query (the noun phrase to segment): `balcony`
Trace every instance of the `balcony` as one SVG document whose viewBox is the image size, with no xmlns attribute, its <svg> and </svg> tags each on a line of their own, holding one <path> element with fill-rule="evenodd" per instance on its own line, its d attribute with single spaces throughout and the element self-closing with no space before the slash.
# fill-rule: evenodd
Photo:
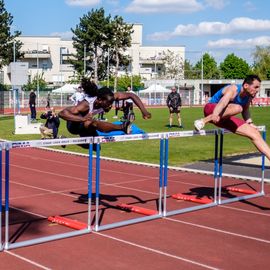
<svg viewBox="0 0 270 270">
<path fill-rule="evenodd" d="M 28 51 L 23 51 L 24 55 L 24 58 L 27 59 L 35 59 L 33 58 L 46 59 L 51 58 L 50 52 L 47 50 L 26 50 Z"/>
</svg>

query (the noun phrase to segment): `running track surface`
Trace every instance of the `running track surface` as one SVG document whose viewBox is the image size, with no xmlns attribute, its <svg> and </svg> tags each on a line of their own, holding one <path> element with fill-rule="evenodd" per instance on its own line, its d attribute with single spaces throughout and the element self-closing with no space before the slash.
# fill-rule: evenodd
<svg viewBox="0 0 270 270">
<path fill-rule="evenodd" d="M 0 252 L 0 269 L 110 269 L 148 270 L 157 269 L 269 269 L 270 257 L 270 214 L 269 185 L 265 185 L 267 196 L 200 210 L 113 229 L 21 248 Z M 84 197 L 87 192 L 87 158 L 85 157 L 39 149 L 12 149 L 10 155 L 10 240 L 15 242 L 72 230 L 61 225 L 49 223 L 46 218 L 52 215 L 60 215 L 86 222 L 87 216 L 87 205 Z M 158 168 L 101 160 L 101 214 L 100 221 L 101 225 L 136 217 L 138 214 L 122 211 L 113 207 L 119 203 L 127 203 L 156 210 L 158 194 Z M 168 174 L 169 181 L 168 194 L 181 193 L 192 194 L 201 197 L 211 198 L 213 194 L 213 177 L 205 175 L 171 170 Z M 253 182 L 224 178 L 224 185 L 236 185 L 242 188 L 258 188 L 258 184 Z M 178 201 L 168 197 L 168 211 L 194 205 L 194 203 Z M 224 192 L 224 198 L 237 196 L 236 193 Z M 94 204 L 92 210 L 94 216 Z"/>
</svg>

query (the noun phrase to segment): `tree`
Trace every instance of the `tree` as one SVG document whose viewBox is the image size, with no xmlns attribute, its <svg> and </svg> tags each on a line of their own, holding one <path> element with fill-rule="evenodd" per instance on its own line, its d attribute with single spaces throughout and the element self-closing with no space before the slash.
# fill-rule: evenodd
<svg viewBox="0 0 270 270">
<path fill-rule="evenodd" d="M 105 17 L 105 12 L 103 8 L 96 10 L 93 9 L 81 18 L 80 17 L 80 22 L 75 29 L 71 29 L 74 35 L 72 39 L 73 39 L 73 45 L 76 50 L 76 54 L 74 56 L 75 59 L 72 59 L 71 62 L 74 66 L 75 70 L 81 75 L 85 75 L 84 72 L 89 73 L 93 73 L 95 80 L 100 79 L 98 75 L 98 63 L 102 61 L 104 41 L 106 38 L 105 34 L 106 32 L 106 28 L 110 21 L 110 17 Z M 86 62 L 86 67 L 83 66 Z"/>
<path fill-rule="evenodd" d="M 195 65 L 194 69 L 197 70 L 202 70 L 203 68 L 203 79 L 217 79 L 220 77 L 219 72 L 219 68 L 218 70 L 217 64 L 214 58 L 207 53 L 205 53 L 202 57 L 202 59 L 197 62 Z M 202 66 L 202 61 L 203 59 L 203 64 Z"/>
<path fill-rule="evenodd" d="M 110 15 L 105 17 L 105 12 L 103 8 L 95 10 L 93 9 L 81 18 L 80 17 L 80 22 L 75 29 L 71 29 L 74 35 L 73 38 L 73 43 L 76 53 L 70 61 L 74 66 L 75 70 L 82 76 L 84 72 L 93 74 L 96 81 L 103 80 L 107 77 L 107 70 L 108 56 L 109 58 L 109 64 L 111 69 L 113 69 L 116 75 L 120 66 L 129 64 L 128 58 L 124 55 L 124 51 L 131 45 L 131 41 L 132 25 L 124 23 L 123 18 L 119 16 L 114 17 L 112 20 Z M 117 75 L 115 79 L 117 84 Z M 87 67 L 83 67 L 85 63 Z"/>
<path fill-rule="evenodd" d="M 112 60 L 114 60 L 115 64 L 114 71 L 114 90 L 118 89 L 117 88 L 118 72 L 121 63 L 128 65 L 129 61 L 129 57 L 124 54 L 127 48 L 131 46 L 131 35 L 133 32 L 132 27 L 133 29 L 133 25 L 128 24 L 124 22 L 123 18 L 120 16 L 115 16 L 113 20 L 111 20 L 111 21 L 108 28 L 107 37 L 108 37 L 106 46 L 107 45 L 110 49 L 110 53 Z"/>
<path fill-rule="evenodd" d="M 27 84 L 23 86 L 23 89 L 26 91 L 30 91 L 30 90 L 39 88 L 41 90 L 45 89 L 47 86 L 47 84 L 44 78 L 44 73 L 40 74 L 36 74 L 33 78 L 31 82 L 30 79 Z"/>
<path fill-rule="evenodd" d="M 184 79 L 197 79 L 201 78 L 201 68 L 197 70 L 193 66 L 190 62 L 189 60 L 185 60 L 184 65 Z"/>
<path fill-rule="evenodd" d="M 249 73 L 250 75 L 250 68 L 247 62 L 241 58 L 240 58 L 236 56 L 232 53 L 232 54 L 227 55 L 223 62 L 221 63 L 220 64 L 220 69 L 222 73 L 224 79 L 244 79 Z"/>
<path fill-rule="evenodd" d="M 6 65 L 13 61 L 14 55 L 13 49 L 14 47 L 14 42 L 15 44 L 15 58 L 17 59 L 22 57 L 23 55 L 24 54 L 19 51 L 22 45 L 23 44 L 19 41 L 14 40 L 20 35 L 21 35 L 21 32 L 17 31 L 16 30 L 12 36 L 11 32 L 11 28 L 13 21 L 13 16 L 9 13 L 6 11 L 4 1 L 0 0 L 0 69 L 1 69 Z"/>
<path fill-rule="evenodd" d="M 165 77 L 169 79 L 174 79 L 178 80 L 183 79 L 184 75 L 184 63 L 183 59 L 180 54 L 169 50 L 165 51 L 163 51 L 163 55 L 162 58 L 164 63 L 165 69 Z"/>
<path fill-rule="evenodd" d="M 270 80 L 270 46 L 263 47 L 261 46 L 256 46 L 255 52 L 253 53 L 254 63 L 253 68 L 253 72 L 259 76 L 263 80 Z"/>
</svg>

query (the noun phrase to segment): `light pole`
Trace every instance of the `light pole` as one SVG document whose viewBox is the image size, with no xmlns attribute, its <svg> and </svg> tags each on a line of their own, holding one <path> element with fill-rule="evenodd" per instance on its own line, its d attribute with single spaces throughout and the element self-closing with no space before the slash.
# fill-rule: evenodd
<svg viewBox="0 0 270 270">
<path fill-rule="evenodd" d="M 107 64 L 107 86 L 109 89 L 109 80 L 110 66 L 110 48 L 108 48 L 108 52 L 106 53 L 108 53 Z"/>
<path fill-rule="evenodd" d="M 38 42 L 37 44 L 37 74 L 36 72 L 37 80 L 37 107 L 39 107 L 39 96 L 40 98 L 39 93 L 39 63 L 38 48 Z"/>
</svg>

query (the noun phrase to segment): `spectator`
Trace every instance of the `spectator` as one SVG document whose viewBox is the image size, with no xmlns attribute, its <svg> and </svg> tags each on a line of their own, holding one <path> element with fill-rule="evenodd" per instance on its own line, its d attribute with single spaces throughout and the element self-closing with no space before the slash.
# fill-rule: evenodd
<svg viewBox="0 0 270 270">
<path fill-rule="evenodd" d="M 29 100 L 29 105 L 31 113 L 31 121 L 36 121 L 36 95 L 33 89 L 30 91 Z"/>
<path fill-rule="evenodd" d="M 83 90 L 81 86 L 79 86 L 76 90 L 76 91 L 70 98 L 70 99 L 73 103 L 74 106 L 78 105 L 80 102 L 84 100 L 85 95 Z"/>
<path fill-rule="evenodd" d="M 172 126 L 173 120 L 173 115 L 177 113 L 177 117 L 178 123 L 179 128 L 183 128 L 181 119 L 180 110 L 180 109 L 182 105 L 181 98 L 179 94 L 176 90 L 176 87 L 173 86 L 171 89 L 171 93 L 168 95 L 167 100 L 166 102 L 169 109 L 170 116 L 169 117 L 169 128 L 173 127 Z"/>
<path fill-rule="evenodd" d="M 54 109 L 48 108 L 46 112 L 41 114 L 40 118 L 42 119 L 46 119 L 46 121 L 45 125 L 41 125 L 40 130 L 42 139 L 53 138 L 57 138 L 58 134 L 58 130 L 60 125 L 60 121 L 58 116 L 56 114 Z"/>
</svg>

